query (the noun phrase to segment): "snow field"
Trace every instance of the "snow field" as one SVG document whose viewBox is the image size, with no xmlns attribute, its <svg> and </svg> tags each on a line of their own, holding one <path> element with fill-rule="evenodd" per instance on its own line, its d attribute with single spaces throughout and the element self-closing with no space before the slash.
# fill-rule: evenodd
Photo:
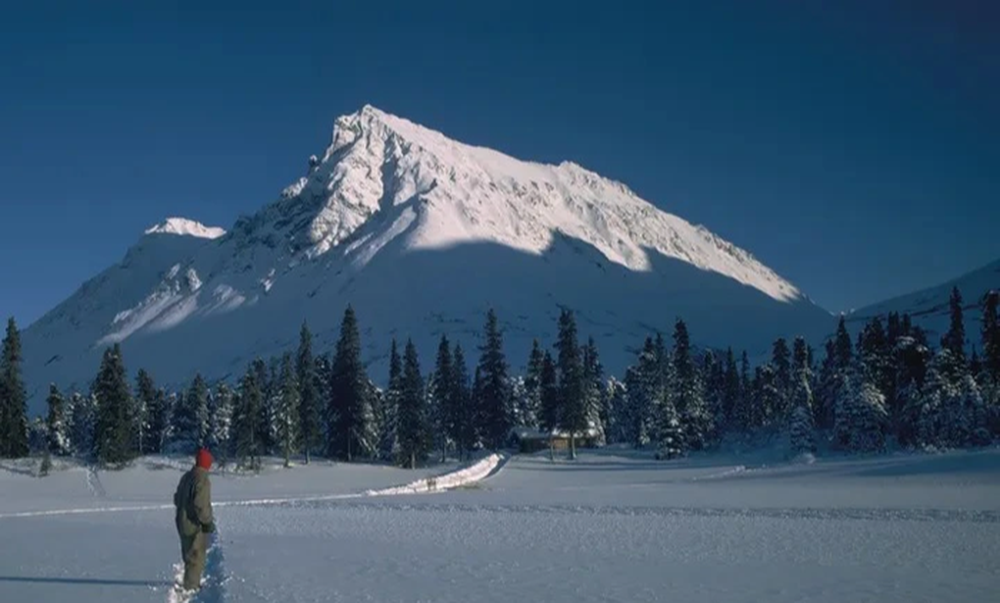
<svg viewBox="0 0 1000 603">
<path fill-rule="evenodd" d="M 413 473 L 390 468 L 320 463 L 287 471 L 269 467 L 259 476 L 216 475 L 218 526 L 204 588 L 191 602 L 422 601 L 704 601 L 709 602 L 990 601 L 1000 586 L 1000 450 L 865 458 L 824 458 L 805 466 L 755 457 L 697 457 L 663 464 L 625 450 L 587 451 L 575 462 L 539 456 L 489 457 L 438 478 L 435 495 L 426 478 L 442 470 Z M 172 493 L 180 468 L 150 470 L 162 461 L 149 461 L 117 474 L 99 473 L 105 497 L 87 488 L 86 472 L 76 472 L 75 481 L 45 483 L 71 470 L 43 479 L 0 470 L 0 541 L 17 543 L 0 549 L 0 601 L 169 601 L 179 555 L 171 510 L 153 508 L 26 517 L 8 515 L 33 500 L 44 502 L 67 487 L 70 497 L 89 496 L 103 504 L 121 498 L 162 501 Z M 475 488 L 459 488 L 477 479 Z"/>
</svg>

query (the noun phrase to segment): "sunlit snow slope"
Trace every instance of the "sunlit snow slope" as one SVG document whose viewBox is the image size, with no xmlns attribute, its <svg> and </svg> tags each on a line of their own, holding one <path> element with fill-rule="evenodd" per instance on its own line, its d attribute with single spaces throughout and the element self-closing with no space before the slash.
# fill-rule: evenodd
<svg viewBox="0 0 1000 603">
<path fill-rule="evenodd" d="M 332 346 L 343 310 L 349 302 L 357 309 L 373 377 L 382 381 L 390 338 L 414 338 L 427 363 L 441 332 L 474 349 L 486 309 L 493 305 L 504 324 L 511 363 L 519 369 L 535 336 L 550 344 L 560 305 L 578 311 L 581 334 L 597 339 L 607 369 L 620 373 L 644 337 L 654 329 L 669 330 L 678 316 L 687 320 L 697 343 L 763 352 L 776 336 L 819 336 L 829 331 L 830 316 L 747 252 L 637 197 L 626 187 L 569 162 L 556 166 L 524 162 L 488 149 L 465 145 L 408 121 L 368 107 L 337 119 L 329 148 L 310 159 L 308 173 L 255 215 L 240 218 L 229 232 L 175 217 L 147 232 L 120 263 L 95 278 L 25 331 L 26 374 L 36 413 L 50 380 L 64 387 L 87 388 L 105 345 L 121 342 L 129 370 L 146 367 L 161 384 L 177 385 L 199 371 L 211 378 L 233 377 L 256 355 L 272 355 L 294 347 L 302 320 L 308 320 L 323 352 Z"/>
</svg>

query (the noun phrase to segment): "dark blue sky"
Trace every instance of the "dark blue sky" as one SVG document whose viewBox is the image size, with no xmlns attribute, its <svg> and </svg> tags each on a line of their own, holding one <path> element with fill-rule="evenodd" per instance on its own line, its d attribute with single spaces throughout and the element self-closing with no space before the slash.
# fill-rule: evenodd
<svg viewBox="0 0 1000 603">
<path fill-rule="evenodd" d="M 173 214 L 224 226 L 270 201 L 305 170 L 307 157 L 325 148 L 334 118 L 369 103 L 469 143 L 490 146 L 524 159 L 556 162 L 567 159 L 623 182 L 656 204 L 747 248 L 829 310 L 848 309 L 948 279 L 1000 256 L 1000 16 L 990 2 L 731 2 L 654 3 L 613 2 L 586 9 L 579 2 L 429 3 L 267 3 L 280 11 L 242 2 L 214 8 L 140 8 L 138 3 L 31 2 L 29 8 L 0 8 L 0 311 L 29 324 L 103 268 L 119 260 L 145 227 Z"/>
</svg>

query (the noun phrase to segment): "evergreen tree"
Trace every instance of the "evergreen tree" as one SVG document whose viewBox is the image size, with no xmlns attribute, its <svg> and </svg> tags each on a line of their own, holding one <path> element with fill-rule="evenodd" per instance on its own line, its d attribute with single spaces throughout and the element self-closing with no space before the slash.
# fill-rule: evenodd
<svg viewBox="0 0 1000 603">
<path fill-rule="evenodd" d="M 605 394 L 603 369 L 599 356 L 599 352 L 594 340 L 591 336 L 583 349 L 583 372 L 586 420 L 589 429 L 592 429 L 595 435 L 597 445 L 604 445 L 606 441 L 606 424 L 608 417 L 605 401 Z"/>
<path fill-rule="evenodd" d="M 252 363 L 261 392 L 261 404 L 258 410 L 257 426 L 258 432 L 257 437 L 260 443 L 260 449 L 262 456 L 276 452 L 277 428 L 276 414 L 280 398 L 280 370 L 274 358 L 270 358 L 267 363 L 262 359 L 257 359 Z"/>
<path fill-rule="evenodd" d="M 842 375 L 847 373 L 851 366 L 853 361 L 853 355 L 851 338 L 846 328 L 845 319 L 843 315 L 840 316 L 834 342 L 835 359 L 836 359 L 835 365 L 838 372 Z"/>
<path fill-rule="evenodd" d="M 416 349 L 412 341 L 408 340 L 404 350 L 402 374 L 400 386 L 398 436 L 399 442 L 400 459 L 407 468 L 414 469 L 418 462 L 425 462 L 429 449 L 427 438 L 427 432 L 424 384 L 419 365 Z"/>
<path fill-rule="evenodd" d="M 89 457 L 94 451 L 94 440 L 96 420 L 96 400 L 92 395 L 86 396 L 74 392 L 70 398 L 70 428 L 69 433 L 73 453 L 84 458 Z"/>
<path fill-rule="evenodd" d="M 50 386 L 50 392 L 47 399 L 48 411 L 46 422 L 47 444 L 46 450 L 51 454 L 57 456 L 67 456 L 70 452 L 70 444 L 64 399 L 57 386 L 53 382 Z"/>
<path fill-rule="evenodd" d="M 730 417 L 730 429 L 739 432 L 744 432 L 752 428 L 753 406 L 753 384 L 750 374 L 750 366 L 747 352 L 744 350 L 741 354 L 738 382 L 739 382 L 738 391 Z"/>
<path fill-rule="evenodd" d="M 790 451 L 793 456 L 802 454 L 815 452 L 815 445 L 813 435 L 814 426 L 812 413 L 805 405 L 796 405 L 790 417 L 789 437 L 790 441 Z"/>
<path fill-rule="evenodd" d="M 876 316 L 865 326 L 860 335 L 857 352 L 865 378 L 877 388 L 885 396 L 890 414 L 895 413 L 895 387 L 896 375 L 894 374 L 888 342 L 880 317 Z"/>
<path fill-rule="evenodd" d="M 736 410 L 741 407 L 741 381 L 740 374 L 732 348 L 728 348 L 723 373 L 722 396 L 722 418 L 721 423 L 723 431 L 734 428 L 739 428 Z"/>
<path fill-rule="evenodd" d="M 996 387 L 1000 384 L 1000 291 L 991 291 L 984 296 L 981 333 L 983 352 L 983 371 L 987 377 L 989 385 Z"/>
<path fill-rule="evenodd" d="M 776 373 L 772 365 L 768 363 L 759 368 L 759 377 L 756 381 L 756 396 L 752 416 L 752 426 L 757 427 L 770 427 L 777 418 L 773 410 L 779 406 L 780 394 L 777 383 Z"/>
<path fill-rule="evenodd" d="M 896 341 L 894 353 L 897 370 L 895 391 L 897 399 L 891 404 L 898 409 L 895 425 L 895 431 L 901 444 L 909 446 L 922 445 L 918 437 L 918 433 L 923 404 L 923 389 L 930 359 L 930 350 L 911 335 L 902 335 Z"/>
<path fill-rule="evenodd" d="M 658 435 L 658 447 L 656 457 L 662 460 L 667 460 L 675 458 L 684 454 L 686 443 L 688 439 L 681 424 L 680 418 L 673 403 L 667 396 L 658 405 L 657 413 L 658 423 L 657 431 Z"/>
<path fill-rule="evenodd" d="M 318 401 L 318 405 L 321 416 L 321 422 L 320 429 L 322 436 L 322 445 L 320 447 L 325 454 L 327 445 L 331 437 L 329 417 L 330 384 L 332 368 L 331 367 L 331 360 L 329 356 L 324 354 L 320 354 L 315 357 L 315 370 Z"/>
<path fill-rule="evenodd" d="M 12 316 L 8 321 L 0 353 L 0 457 L 19 458 L 29 454 L 29 438 L 25 387 L 22 376 L 22 368 L 23 358 L 21 346 L 20 333 Z"/>
<path fill-rule="evenodd" d="M 451 406 L 452 418 L 450 424 L 452 431 L 450 437 L 455 442 L 460 461 L 468 457 L 476 443 L 476 434 L 475 415 L 471 399 L 468 373 L 468 369 L 463 350 L 456 342 L 453 353 L 453 363 L 452 400 Z"/>
<path fill-rule="evenodd" d="M 480 378 L 476 401 L 483 444 L 486 448 L 496 451 L 503 447 L 510 429 L 510 422 L 507 411 L 509 406 L 510 394 L 508 383 L 508 366 L 503 350 L 503 341 L 496 314 L 492 308 L 487 313 L 484 345 L 480 348 L 481 354 L 477 372 Z"/>
<path fill-rule="evenodd" d="M 258 434 L 259 409 L 262 403 L 262 395 L 257 380 L 257 375 L 251 365 L 241 382 L 239 395 L 234 401 L 234 409 L 232 421 L 231 438 L 234 457 L 240 466 L 254 470 L 259 470 L 260 466 L 261 449 Z"/>
<path fill-rule="evenodd" d="M 530 428 L 538 428 L 541 421 L 541 375 L 543 367 L 544 353 L 537 339 L 532 342 L 532 348 L 529 356 L 524 383 L 524 402 L 521 414 L 521 425 Z"/>
<path fill-rule="evenodd" d="M 705 403 L 703 385 L 692 356 L 689 336 L 686 325 L 683 320 L 678 319 L 675 324 L 673 358 L 673 381 L 671 389 L 672 398 L 671 402 L 679 415 L 684 428 L 686 438 L 682 444 L 682 450 L 693 449 L 697 450 L 705 447 L 708 441 L 711 420 Z"/>
<path fill-rule="evenodd" d="M 626 412 L 622 413 L 621 430 L 625 439 L 639 449 L 653 441 L 660 441 L 657 429 L 661 422 L 657 414 L 665 403 L 666 395 L 664 388 L 664 372 L 659 355 L 658 347 L 652 338 L 647 338 L 637 360 L 637 364 L 627 370 L 625 379 L 626 397 Z"/>
<path fill-rule="evenodd" d="M 215 455 L 219 460 L 221 464 L 225 464 L 231 453 L 231 433 L 234 408 L 234 393 L 226 383 L 220 383 L 214 395 L 210 397 L 210 406 L 209 410 L 210 422 L 209 434 L 207 440 L 207 444 L 211 450 L 216 451 Z"/>
<path fill-rule="evenodd" d="M 634 438 L 630 438 L 629 434 L 628 393 L 625 384 L 612 376 L 608 381 L 605 397 L 606 402 L 608 419 L 605 425 L 606 435 L 608 442 L 613 444 L 626 443 L 634 443 Z"/>
<path fill-rule="evenodd" d="M 723 362 L 717 359 L 713 351 L 707 350 L 703 355 L 701 372 L 704 382 L 704 396 L 707 412 L 710 419 L 706 436 L 706 445 L 715 445 L 720 440 L 724 427 L 725 418 L 724 403 L 724 392 L 725 382 Z"/>
<path fill-rule="evenodd" d="M 865 378 L 859 371 L 854 377 L 848 374 L 843 375 L 841 411 L 837 417 L 837 430 L 839 442 L 844 449 L 855 452 L 868 452 L 881 451 L 884 447 L 884 425 L 888 419 L 883 396 L 876 386 Z"/>
<path fill-rule="evenodd" d="M 327 453 L 332 457 L 342 458 L 350 462 L 357 456 L 363 456 L 375 449 L 373 422 L 370 401 L 366 399 L 368 377 L 361 359 L 361 345 L 359 328 L 353 308 L 349 305 L 345 311 L 332 365 L 328 414 L 331 427 Z"/>
<path fill-rule="evenodd" d="M 428 387 L 430 395 L 431 421 L 431 428 L 434 435 L 434 441 L 441 453 L 442 462 L 446 461 L 449 441 L 453 441 L 450 436 L 454 433 L 453 422 L 456 414 L 453 407 L 455 400 L 453 389 L 454 372 L 451 345 L 446 336 L 442 333 L 439 343 L 436 359 L 435 368 Z"/>
<path fill-rule="evenodd" d="M 576 437 L 587 429 L 587 416 L 585 382 L 582 357 L 578 342 L 575 320 L 571 311 L 563 309 L 560 314 L 558 328 L 559 332 L 556 346 L 559 389 L 560 427 L 569 433 L 570 441 L 570 459 L 576 459 Z"/>
<path fill-rule="evenodd" d="M 136 379 L 136 387 L 135 404 L 137 419 L 134 429 L 137 441 L 137 450 L 140 455 L 161 452 L 162 440 L 162 435 L 166 428 L 166 416 L 163 410 L 164 399 L 156 389 L 153 379 L 145 369 L 139 369 Z"/>
<path fill-rule="evenodd" d="M 208 387 L 201 374 L 197 374 L 185 395 L 181 397 L 173 412 L 171 446 L 172 450 L 186 454 L 193 454 L 199 447 L 204 445 L 208 431 Z"/>
<path fill-rule="evenodd" d="M 942 348 L 949 350 L 956 363 L 965 364 L 965 336 L 964 319 L 962 305 L 962 297 L 958 288 L 954 286 L 949 302 L 950 324 L 949 329 L 943 337 L 941 343 Z"/>
<path fill-rule="evenodd" d="M 811 371 L 809 367 L 804 341 L 799 337 L 795 343 L 794 368 L 794 378 L 792 398 L 792 411 L 790 417 L 789 431 L 791 452 L 795 455 L 816 451 L 813 437 L 814 425 L 815 407 L 811 384 Z"/>
<path fill-rule="evenodd" d="M 545 351 L 543 355 L 542 367 L 539 379 L 539 394 L 541 407 L 540 420 L 540 428 L 551 434 L 560 427 L 560 401 L 557 368 L 554 360 L 549 352 Z"/>
<path fill-rule="evenodd" d="M 771 364 L 775 372 L 775 386 L 777 390 L 777 397 L 775 406 L 770 413 L 777 421 L 789 416 L 793 385 L 792 366 L 790 352 L 785 338 L 779 338 L 773 343 Z"/>
<path fill-rule="evenodd" d="M 383 459 L 393 459 L 397 454 L 398 439 L 397 441 L 398 409 L 402 384 L 402 361 L 398 353 L 397 343 L 394 338 L 391 343 L 388 386 L 379 405 L 376 420 L 378 424 L 379 442 L 379 457 Z"/>
<path fill-rule="evenodd" d="M 132 402 L 121 352 L 120 345 L 116 344 L 105 350 L 98 375 L 93 385 L 93 394 L 96 399 L 97 411 L 94 442 L 97 459 L 100 463 L 120 466 L 132 459 L 134 454 L 132 433 L 133 429 Z"/>
<path fill-rule="evenodd" d="M 297 376 L 297 372 L 290 354 L 285 354 L 282 360 L 282 366 L 280 378 L 280 388 L 279 403 L 276 414 L 277 424 L 277 441 L 284 460 L 284 466 L 289 468 L 291 455 L 296 451 L 299 440 L 300 386 Z"/>
<path fill-rule="evenodd" d="M 312 350 L 312 336 L 305 321 L 301 328 L 299 346 L 296 357 L 296 374 L 299 387 L 299 401 L 298 418 L 300 430 L 300 441 L 306 464 L 310 462 L 311 456 L 315 451 L 320 450 L 323 444 L 323 427 L 320 391 L 320 380 L 325 374 L 317 373 L 317 363 Z"/>
</svg>

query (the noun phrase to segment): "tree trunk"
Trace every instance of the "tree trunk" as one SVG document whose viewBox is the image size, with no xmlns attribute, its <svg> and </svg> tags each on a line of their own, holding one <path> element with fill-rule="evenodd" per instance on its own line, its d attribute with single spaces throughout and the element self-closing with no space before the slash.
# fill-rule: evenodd
<svg viewBox="0 0 1000 603">
<path fill-rule="evenodd" d="M 570 432 L 570 459 L 575 461 L 577 457 L 576 453 L 576 449 L 575 432 Z"/>
<path fill-rule="evenodd" d="M 310 462 L 310 452 L 308 447 L 306 447 L 304 453 L 305 451 L 305 463 L 307 466 Z"/>
<path fill-rule="evenodd" d="M 410 457 L 410 467 L 408 467 L 412 470 L 415 469 L 415 452 L 411 452 Z"/>
</svg>

